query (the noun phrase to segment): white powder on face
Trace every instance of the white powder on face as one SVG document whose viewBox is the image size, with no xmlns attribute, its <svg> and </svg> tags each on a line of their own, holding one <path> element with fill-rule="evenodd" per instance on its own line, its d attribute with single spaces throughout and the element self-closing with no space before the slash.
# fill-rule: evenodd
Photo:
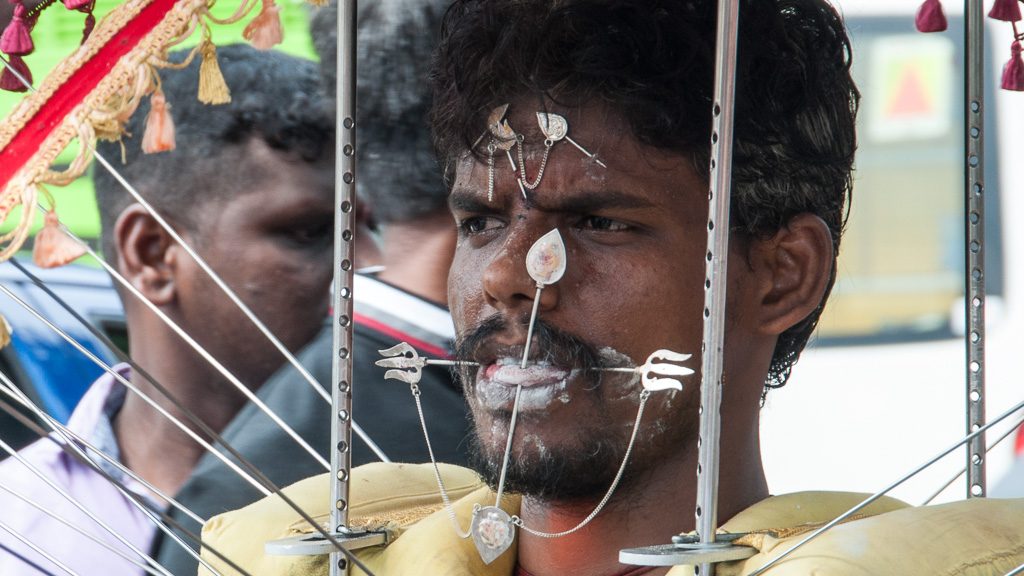
<svg viewBox="0 0 1024 576">
<path fill-rule="evenodd" d="M 602 374 L 602 385 L 606 386 L 612 394 L 611 399 L 620 399 L 628 397 L 632 397 L 639 404 L 639 394 L 642 389 L 639 385 L 640 375 L 635 373 L 631 374 L 608 372 Z M 602 365 L 606 367 L 619 367 L 630 368 L 638 366 L 629 356 L 611 347 L 603 347 L 598 352 Z"/>
</svg>

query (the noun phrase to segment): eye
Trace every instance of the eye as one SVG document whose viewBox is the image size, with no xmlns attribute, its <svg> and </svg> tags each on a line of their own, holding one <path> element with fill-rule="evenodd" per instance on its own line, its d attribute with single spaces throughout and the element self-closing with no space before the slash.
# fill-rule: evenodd
<svg viewBox="0 0 1024 576">
<path fill-rule="evenodd" d="M 290 241 L 299 246 L 314 246 L 328 243 L 331 239 L 333 230 L 331 224 L 320 224 L 313 226 L 297 226 L 287 231 L 287 236 Z"/>
<path fill-rule="evenodd" d="M 459 222 L 458 227 L 461 234 L 469 236 L 478 235 L 500 228 L 503 223 L 498 219 L 493 217 L 479 216 L 464 218 Z"/>
<path fill-rule="evenodd" d="M 586 216 L 579 222 L 578 227 L 583 229 L 606 232 L 616 232 L 628 230 L 630 228 L 628 225 L 610 218 L 599 216 Z"/>
</svg>

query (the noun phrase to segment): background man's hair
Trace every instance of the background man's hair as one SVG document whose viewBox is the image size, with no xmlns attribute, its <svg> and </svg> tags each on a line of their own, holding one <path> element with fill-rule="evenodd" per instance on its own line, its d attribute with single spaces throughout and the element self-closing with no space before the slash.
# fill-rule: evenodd
<svg viewBox="0 0 1024 576">
<path fill-rule="evenodd" d="M 522 97 L 545 96 L 570 108 L 596 101 L 622 116 L 641 143 L 686 154 L 706 181 L 709 163 L 717 2 L 706 0 L 456 0 L 446 15 L 433 75 L 434 105 L 431 116 L 438 151 L 445 166 L 453 166 L 485 129 L 487 113 L 498 105 Z M 768 237 L 786 225 L 793 216 L 806 212 L 820 216 L 829 226 L 837 255 L 851 191 L 851 173 L 856 145 L 855 123 L 859 94 L 850 76 L 851 50 L 840 16 L 823 0 L 745 0 L 741 2 L 731 228 L 744 237 Z M 835 278 L 835 259 L 826 294 L 817 310 L 779 337 L 765 386 L 782 386 L 816 325 Z"/>
<path fill-rule="evenodd" d="M 262 52 L 243 43 L 218 48 L 219 65 L 232 94 L 232 103 L 210 107 L 197 101 L 199 57 L 183 70 L 161 71 L 162 88 L 170 104 L 176 130 L 176 147 L 174 151 L 147 155 L 142 153 L 140 144 L 149 107 L 148 99 L 131 118 L 123 144 L 126 162 L 119 163 L 123 147 L 117 142 L 101 142 L 98 149 L 164 216 L 190 230 L 195 224 L 194 217 L 206 201 L 243 193 L 248 179 L 241 161 L 246 153 L 246 144 L 257 137 L 273 150 L 313 162 L 334 153 L 334 124 L 324 101 L 316 65 L 312 62 L 274 51 Z M 92 175 L 101 218 L 103 251 L 109 256 L 114 254 L 112 233 L 117 217 L 134 200 L 102 166 L 95 166 Z M 172 53 L 171 61 L 183 61 L 187 51 Z"/>
<path fill-rule="evenodd" d="M 357 79 L 357 158 L 359 173 L 357 188 L 360 195 L 369 201 L 374 219 L 382 223 L 408 221 L 447 210 L 447 193 L 434 152 L 427 118 L 431 101 L 429 78 L 431 56 L 436 45 L 443 15 L 450 0 L 376 0 L 360 3 L 358 18 Z M 315 46 L 320 57 L 325 86 L 333 100 L 337 70 L 336 49 L 337 33 L 336 26 L 337 4 L 336 0 L 315 11 L 311 25 Z"/>
</svg>

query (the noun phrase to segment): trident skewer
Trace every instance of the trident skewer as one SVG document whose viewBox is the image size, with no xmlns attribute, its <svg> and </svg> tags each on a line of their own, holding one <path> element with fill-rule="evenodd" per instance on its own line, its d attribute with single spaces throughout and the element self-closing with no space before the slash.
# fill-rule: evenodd
<svg viewBox="0 0 1024 576">
<path fill-rule="evenodd" d="M 385 374 L 385 379 L 393 379 L 405 382 L 411 385 L 418 384 L 422 376 L 422 369 L 428 365 L 445 366 L 479 366 L 479 363 L 471 362 L 433 359 L 420 357 L 416 349 L 406 342 L 401 343 L 388 349 L 377 351 L 385 358 L 375 361 L 376 365 L 385 368 L 389 368 Z"/>
<path fill-rule="evenodd" d="M 691 354 L 682 354 L 662 349 L 652 353 L 643 365 L 632 367 L 598 367 L 593 371 L 639 375 L 644 389 L 652 392 L 673 389 L 681 391 L 684 385 L 675 377 L 682 377 L 694 374 L 694 370 L 671 362 L 683 362 L 691 358 Z M 422 377 L 422 369 L 428 366 L 467 367 L 480 367 L 478 362 L 426 358 L 419 356 L 417 350 L 407 343 L 403 342 L 390 348 L 377 351 L 384 357 L 374 363 L 378 366 L 389 369 L 385 374 L 385 379 L 394 379 L 413 385 L 418 384 Z"/>
</svg>

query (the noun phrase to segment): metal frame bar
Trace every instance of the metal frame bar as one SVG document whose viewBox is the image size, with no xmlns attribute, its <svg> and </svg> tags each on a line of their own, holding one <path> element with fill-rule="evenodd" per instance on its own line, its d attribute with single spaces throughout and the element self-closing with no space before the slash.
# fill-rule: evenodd
<svg viewBox="0 0 1024 576">
<path fill-rule="evenodd" d="M 337 109 L 334 256 L 335 280 L 333 298 L 333 319 L 332 392 L 331 511 L 330 515 L 331 529 L 341 533 L 348 529 L 349 485 L 351 466 L 351 438 L 353 371 L 352 361 L 354 262 L 353 245 L 356 193 L 356 163 L 355 156 L 356 134 L 356 54 L 357 0 L 338 0 L 337 37 L 336 55 L 339 68 L 336 87 Z M 330 576 L 347 576 L 349 572 L 349 561 L 336 551 L 329 556 Z"/>
<path fill-rule="evenodd" d="M 964 112 L 965 144 L 965 299 L 966 399 L 966 431 L 968 435 L 985 424 L 985 239 L 984 222 L 985 218 L 984 145 L 984 8 L 982 0 L 965 0 L 965 108 Z M 985 439 L 983 433 L 967 443 L 967 498 L 984 497 L 986 493 L 986 476 Z"/>
<path fill-rule="evenodd" d="M 719 0 L 715 66 L 716 74 L 712 120 L 708 232 L 703 334 L 702 339 L 702 372 L 697 479 L 696 528 L 701 544 L 714 544 L 718 518 L 717 514 L 720 447 L 720 409 L 723 383 L 724 337 L 729 238 L 736 63 L 738 36 L 739 0 Z M 694 568 L 697 575 L 714 574 L 713 564 L 702 564 Z"/>
</svg>

